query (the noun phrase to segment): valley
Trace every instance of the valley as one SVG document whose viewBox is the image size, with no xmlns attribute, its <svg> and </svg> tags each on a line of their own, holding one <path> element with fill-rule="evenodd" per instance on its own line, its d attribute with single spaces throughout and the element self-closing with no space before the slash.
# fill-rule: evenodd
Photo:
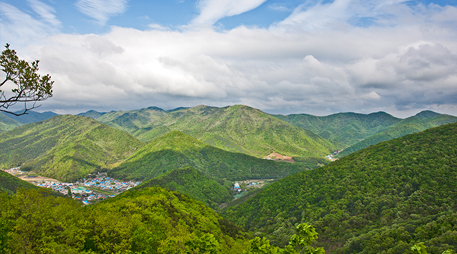
<svg viewBox="0 0 457 254">
<path fill-rule="evenodd" d="M 185 249 L 191 253 L 208 243 L 217 253 L 254 252 L 259 245 L 272 253 L 285 253 L 290 240 L 301 226 L 311 224 L 319 235 L 310 248 L 323 247 L 327 253 L 413 253 L 410 248 L 422 242 L 430 253 L 441 253 L 447 250 L 457 250 L 457 185 L 456 165 L 457 152 L 457 117 L 424 111 L 405 119 L 396 118 L 384 112 L 368 114 L 343 113 L 322 117 L 307 115 L 269 115 L 257 109 L 241 105 L 218 108 L 201 105 L 196 107 L 168 110 L 152 107 L 136 110 L 101 113 L 94 111 L 73 115 L 36 114 L 22 122 L 6 119 L 3 126 L 9 126 L 0 136 L 0 215 L 0 232 L 12 237 L 0 241 L 0 249 L 25 250 L 17 239 L 27 233 L 32 242 L 48 243 L 54 246 L 67 246 L 76 253 L 84 251 L 98 253 L 127 252 L 166 253 Z M 16 228 L 44 221 L 50 228 L 36 229 L 36 233 L 20 231 Z M 43 233 L 54 235 L 63 232 L 80 240 L 68 242 L 68 238 L 55 236 L 52 240 L 44 240 L 39 237 Z M 61 223 L 67 225 L 68 229 L 57 229 Z M 66 198 L 70 190 L 73 200 Z"/>
</svg>

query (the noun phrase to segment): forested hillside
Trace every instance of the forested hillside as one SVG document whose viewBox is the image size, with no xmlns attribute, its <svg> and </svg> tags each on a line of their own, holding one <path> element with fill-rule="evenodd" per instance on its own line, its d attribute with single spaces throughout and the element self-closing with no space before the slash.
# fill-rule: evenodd
<svg viewBox="0 0 457 254">
<path fill-rule="evenodd" d="M 268 186 L 258 194 L 241 205 L 226 210 L 223 214 L 228 219 L 260 236 L 264 235 L 279 245 L 286 243 L 289 235 L 295 224 L 305 222 L 315 225 L 316 231 L 321 234 L 318 243 L 334 253 L 413 253 L 409 247 L 420 242 L 424 242 L 429 253 L 441 253 L 448 249 L 457 250 L 457 124 L 449 124 L 381 143 L 356 152 L 326 166 L 287 177 Z"/>
<path fill-rule="evenodd" d="M 216 180 L 210 178 L 198 170 L 192 167 L 188 167 L 184 168 L 174 169 L 165 174 L 149 180 L 134 188 L 135 189 L 140 189 L 150 187 L 161 187 L 188 195 L 193 198 L 204 203 L 208 206 L 214 209 L 217 209 L 219 204 L 226 202 L 231 200 L 233 194 L 231 190 L 231 183 L 220 179 Z"/>
<path fill-rule="evenodd" d="M 176 130 L 181 131 L 199 140 L 224 150 L 244 153 L 261 158 L 273 152 L 295 157 L 316 158 L 322 158 L 333 150 L 333 144 L 310 131 L 301 129 L 269 115 L 261 111 L 247 106 L 239 105 L 221 108 L 200 105 L 196 107 L 179 109 L 171 111 L 165 111 L 154 107 L 126 112 L 110 112 L 96 119 L 111 126 L 128 132 L 143 141 L 148 142 L 170 131 Z"/>
<path fill-rule="evenodd" d="M 125 133 L 98 122 L 90 118 L 67 115 L 61 115 L 41 122 L 28 124 L 7 132 L 0 134 L 0 165 L 4 168 L 19 166 L 24 170 L 34 170 L 43 175 L 65 181 L 72 181 L 84 177 L 92 171 L 111 167 L 112 164 L 125 159 L 144 145 L 141 141 Z"/>
<path fill-rule="evenodd" d="M 380 112 L 368 114 L 350 113 L 340 113 L 327 116 L 317 116 L 305 114 L 277 115 L 272 115 L 278 118 L 301 128 L 313 131 L 315 133 L 337 144 L 342 148 L 352 145 L 368 137 L 386 129 L 402 120 L 384 112 Z"/>
<path fill-rule="evenodd" d="M 427 129 L 445 124 L 452 123 L 457 121 L 457 117 L 452 116 L 448 115 L 441 115 L 431 111 L 423 111 L 415 116 L 405 119 L 393 126 L 381 132 L 371 136 L 362 141 L 351 146 L 343 150 L 338 156 L 340 158 L 367 147 L 381 142 L 404 136 L 410 134 L 422 131 Z"/>
<path fill-rule="evenodd" d="M 95 119 L 110 126 L 124 131 L 138 137 L 138 132 L 142 132 L 147 131 L 149 126 L 154 124 L 162 117 L 170 113 L 160 108 L 154 107 L 143 108 L 143 109 L 128 111 L 115 111 L 106 113 Z M 148 140 L 142 140 L 145 141 L 150 141 Z"/>
<path fill-rule="evenodd" d="M 128 191 L 117 197 L 88 207 L 83 207 L 76 201 L 66 198 L 57 198 L 35 191 L 19 191 L 17 195 L 10 196 L 0 191 L 0 253 L 7 253 L 241 253 L 249 248 L 250 242 L 244 239 L 242 230 L 226 220 L 202 203 L 194 200 L 185 195 L 160 188 L 147 188 L 139 190 Z"/>
<path fill-rule="evenodd" d="M 23 125 L 25 124 L 43 121 L 53 117 L 57 115 L 56 113 L 48 111 L 48 112 L 27 111 L 27 113 L 19 116 L 11 115 L 8 116 L 10 117 Z M 15 113 L 22 113 L 22 111 L 19 111 Z"/>
<path fill-rule="evenodd" d="M 22 180 L 15 176 L 9 174 L 1 170 L 0 171 L 0 192 L 5 192 L 9 194 L 13 194 L 17 192 L 17 189 L 21 188 L 34 189 L 38 189 L 39 187 Z"/>
<path fill-rule="evenodd" d="M 0 133 L 11 130 L 21 125 L 20 123 L 3 113 L 0 112 Z"/>
<path fill-rule="evenodd" d="M 309 166 L 304 163 L 295 163 L 277 162 L 261 159 L 240 153 L 229 152 L 209 145 L 178 131 L 172 131 L 152 141 L 130 157 L 117 167 L 107 173 L 111 176 L 121 179 L 149 180 L 173 169 L 191 166 L 201 171 L 206 175 L 216 179 L 220 178 L 232 180 L 239 180 L 261 178 L 281 178 L 288 175 L 306 170 Z"/>
</svg>

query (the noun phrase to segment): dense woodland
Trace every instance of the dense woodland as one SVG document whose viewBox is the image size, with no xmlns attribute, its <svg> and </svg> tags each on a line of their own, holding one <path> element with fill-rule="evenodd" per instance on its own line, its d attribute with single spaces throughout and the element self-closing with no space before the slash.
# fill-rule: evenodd
<svg viewBox="0 0 457 254">
<path fill-rule="evenodd" d="M 141 185 L 114 198 L 89 206 L 36 187 L 0 171 L 0 253 L 325 253 L 368 253 L 453 253 L 457 248 L 457 124 L 445 124 L 455 121 L 455 117 L 425 111 L 406 119 L 399 119 L 382 112 L 367 115 L 344 113 L 323 117 L 305 115 L 271 116 L 253 108 L 239 105 L 223 108 L 201 106 L 167 111 L 153 107 L 139 110 L 102 113 L 90 111 L 80 116 L 57 116 L 36 114 L 22 121 L 0 118 L 4 133 L 0 134 L 0 165 L 4 168 L 16 166 L 61 180 L 77 180 L 92 172 L 105 171 L 111 176 L 122 179 L 148 180 Z M 232 199 L 234 180 L 273 178 L 277 181 L 230 202 L 220 212 L 219 205 Z M 334 149 L 348 146 L 347 155 L 330 164 L 324 157 Z M 294 158 L 295 163 L 279 162 L 260 159 L 274 151 Z M 50 118 L 40 122 L 41 117 Z"/>
<path fill-rule="evenodd" d="M 181 132 L 176 131 L 172 131 L 152 141 L 118 166 L 107 173 L 112 177 L 123 179 L 148 180 L 173 169 L 190 166 L 195 167 L 207 175 L 213 178 L 233 180 L 255 179 L 268 178 L 281 178 L 291 174 L 300 172 L 316 165 L 316 162 L 325 162 L 325 159 L 318 159 L 297 163 L 276 162 L 257 158 L 245 154 L 226 151 L 212 146 L 202 142 Z"/>
<path fill-rule="evenodd" d="M 322 236 L 317 243 L 336 253 L 411 253 L 408 246 L 421 242 L 431 246 L 428 250 L 432 253 L 440 253 L 449 248 L 457 250 L 457 226 L 456 222 L 457 200 L 457 124 L 450 124 L 379 144 L 357 152 L 321 168 L 296 174 L 285 178 L 269 186 L 252 198 L 238 206 L 230 208 L 223 213 L 225 217 L 239 225 L 253 231 L 255 235 L 265 236 L 274 243 L 280 245 L 287 242 L 287 238 L 296 223 L 305 222 L 313 224 Z"/>
<path fill-rule="evenodd" d="M 209 177 L 202 172 L 192 167 L 174 169 L 164 174 L 144 182 L 139 186 L 133 189 L 140 189 L 148 187 L 162 187 L 173 191 L 177 191 L 181 193 L 186 194 L 195 199 L 204 203 L 208 206 L 214 209 L 218 209 L 218 204 L 227 202 L 233 199 L 233 191 L 231 182 L 220 179 L 213 179 Z"/>
</svg>

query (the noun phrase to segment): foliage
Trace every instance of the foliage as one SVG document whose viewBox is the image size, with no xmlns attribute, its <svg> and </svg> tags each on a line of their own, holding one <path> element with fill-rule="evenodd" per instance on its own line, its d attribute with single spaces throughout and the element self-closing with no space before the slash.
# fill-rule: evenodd
<svg viewBox="0 0 457 254">
<path fill-rule="evenodd" d="M 20 123 L 3 113 L 0 112 L 0 133 L 11 130 L 21 125 Z"/>
<path fill-rule="evenodd" d="M 310 130 L 324 138 L 329 140 L 334 143 L 339 144 L 339 148 L 343 148 L 357 143 L 368 137 L 384 130 L 401 121 L 401 119 L 396 118 L 384 112 L 378 112 L 365 115 L 366 114 L 348 113 L 340 113 L 327 116 L 317 116 L 305 114 L 277 115 L 272 115 L 278 118 L 301 128 Z"/>
<path fill-rule="evenodd" d="M 237 105 L 223 108 L 200 106 L 170 111 L 166 111 L 156 108 L 152 108 L 123 112 L 108 112 L 96 120 L 125 131 L 146 142 L 151 141 L 171 131 L 181 131 L 203 142 L 224 150 L 245 153 L 257 157 L 265 157 L 273 151 L 284 155 L 300 157 L 324 157 L 333 149 L 333 145 L 329 142 L 310 131 L 301 129 L 278 119 L 256 109 L 241 105 Z"/>
<path fill-rule="evenodd" d="M 133 189 L 140 189 L 148 187 L 161 187 L 188 195 L 193 198 L 204 203 L 208 206 L 214 209 L 218 209 L 218 204 L 232 200 L 232 192 L 230 189 L 231 186 L 230 181 L 226 183 L 222 180 L 217 181 L 207 176 L 197 169 L 190 167 L 185 167 L 187 168 L 173 169 L 165 174 L 144 182 L 139 186 L 138 186 Z"/>
<path fill-rule="evenodd" d="M 347 156 L 326 166 L 287 177 L 267 186 L 258 194 L 241 205 L 230 208 L 223 212 L 223 216 L 241 226 L 253 231 L 256 236 L 264 236 L 277 245 L 284 245 L 296 224 L 302 222 L 312 223 L 324 236 L 316 242 L 334 253 L 411 253 L 410 246 L 423 241 L 430 249 L 430 253 L 441 253 L 448 249 L 457 250 L 457 170 L 457 124 L 449 124 L 375 145 Z"/>
<path fill-rule="evenodd" d="M 290 239 L 289 244 L 282 249 L 274 246 L 271 246 L 269 240 L 264 238 L 256 237 L 250 241 L 250 246 L 249 250 L 243 253 L 250 254 L 259 254 L 263 253 L 268 254 L 293 254 L 297 253 L 314 254 L 325 254 L 325 250 L 320 247 L 317 248 L 310 246 L 317 237 L 314 227 L 305 223 L 302 223 L 296 226 L 296 233 Z"/>
<path fill-rule="evenodd" d="M 19 166 L 24 170 L 34 170 L 43 175 L 65 181 L 72 181 L 85 177 L 88 173 L 105 168 L 109 168 L 111 164 L 121 161 L 129 156 L 144 145 L 141 141 L 123 132 L 102 124 L 90 118 L 67 115 L 59 115 L 42 122 L 27 124 L 10 131 L 0 134 L 0 165 L 4 168 Z"/>
<path fill-rule="evenodd" d="M 201 142 L 181 132 L 173 131 L 149 143 L 114 169 L 108 172 L 109 175 L 120 179 L 127 179 L 146 180 L 151 179 L 176 168 L 180 168 L 190 166 L 202 171 L 205 175 L 215 179 L 242 180 L 251 179 L 279 178 L 305 170 L 307 165 L 299 163 L 276 162 L 257 158 L 244 154 L 225 151 Z"/>
<path fill-rule="evenodd" d="M 146 188 L 139 190 L 126 192 L 115 198 L 85 208 L 79 203 L 68 198 L 56 198 L 51 196 L 45 191 L 19 190 L 15 196 L 9 196 L 0 191 L 0 253 L 7 253 L 231 253 L 242 252 L 248 244 L 248 240 L 244 240 L 244 234 L 239 228 L 228 222 L 202 203 L 194 200 L 185 195 L 160 188 Z M 234 233 L 228 227 L 235 229 Z"/>
<path fill-rule="evenodd" d="M 371 136 L 360 142 L 343 150 L 337 157 L 343 157 L 350 154 L 354 152 L 375 144 L 385 141 L 404 136 L 410 134 L 422 131 L 430 128 L 439 126 L 445 124 L 452 123 L 457 121 L 457 117 L 452 116 L 448 115 L 440 115 L 436 113 L 429 111 L 425 111 L 420 113 L 415 116 L 405 119 L 391 127 L 383 131 Z"/>
<path fill-rule="evenodd" d="M 10 117 L 18 122 L 22 125 L 30 123 L 38 122 L 46 120 L 53 117 L 57 115 L 58 114 L 49 111 L 45 112 L 42 112 L 28 111 L 27 114 L 18 116 L 14 115 L 11 115 Z M 14 112 L 18 114 L 21 112 Z"/>
<path fill-rule="evenodd" d="M 4 90 L 0 90 L 0 111 L 16 115 L 26 114 L 27 111 L 40 106 L 35 104 L 38 101 L 43 101 L 52 96 L 52 86 L 54 82 L 49 74 L 41 76 L 37 73 L 39 69 L 38 66 L 39 61 L 37 60 L 30 63 L 24 60 L 19 59 L 16 53 L 16 51 L 9 48 L 10 44 L 6 44 L 5 48 L 0 55 L 0 63 L 1 69 L 5 74 L 5 79 L 0 82 L 0 88 L 7 84 L 14 84 L 9 94 Z M 8 109 L 18 103 L 24 103 L 24 107 L 23 111 L 19 113 L 14 113 Z"/>
<path fill-rule="evenodd" d="M 32 189 L 36 189 L 40 188 L 36 186 L 20 179 L 5 172 L 1 170 L 0 171 L 0 192 L 5 192 L 9 194 L 12 194 L 16 193 L 17 189 L 22 188 Z"/>
</svg>

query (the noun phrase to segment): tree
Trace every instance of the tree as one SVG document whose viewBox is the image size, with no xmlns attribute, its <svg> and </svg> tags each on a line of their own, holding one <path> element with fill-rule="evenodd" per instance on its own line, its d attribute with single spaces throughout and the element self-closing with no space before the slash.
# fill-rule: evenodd
<svg viewBox="0 0 457 254">
<path fill-rule="evenodd" d="M 48 74 L 41 76 L 37 73 L 39 69 L 38 66 L 39 60 L 36 60 L 30 63 L 24 60 L 19 59 L 15 50 L 9 49 L 10 45 L 6 44 L 5 49 L 0 56 L 0 64 L 5 75 L 4 79 L 0 84 L 0 112 L 6 112 L 17 116 L 25 114 L 30 110 L 38 107 L 41 105 L 36 105 L 36 102 L 46 100 L 47 98 L 52 97 L 52 88 L 54 81 L 51 81 L 51 76 Z M 24 103 L 24 108 L 22 112 L 16 113 L 9 111 L 9 108 L 19 103 Z M 13 88 L 7 93 L 2 87 L 7 84 L 12 84 Z"/>
</svg>

